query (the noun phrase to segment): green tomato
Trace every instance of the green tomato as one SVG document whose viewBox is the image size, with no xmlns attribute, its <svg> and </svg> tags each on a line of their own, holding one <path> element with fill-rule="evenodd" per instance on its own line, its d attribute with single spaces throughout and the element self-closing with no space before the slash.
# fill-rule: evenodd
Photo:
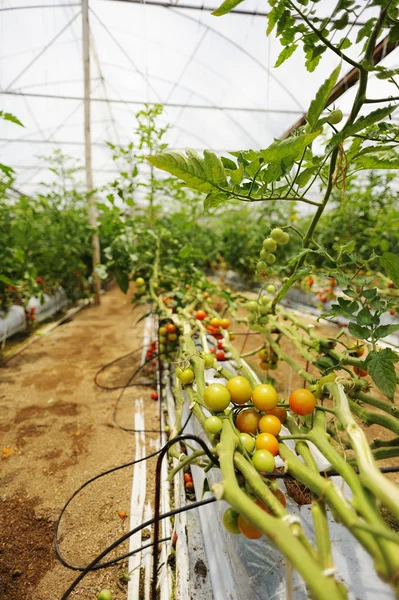
<svg viewBox="0 0 399 600">
<path fill-rule="evenodd" d="M 176 371 L 176 375 L 181 382 L 185 385 L 191 384 L 194 380 L 195 376 L 193 369 L 190 367 L 183 369 L 177 366 Z"/>
<path fill-rule="evenodd" d="M 112 595 L 111 591 L 107 589 L 102 589 L 104 590 L 101 590 L 97 597 L 97 600 L 112 600 Z"/>
<path fill-rule="evenodd" d="M 273 252 L 277 249 L 277 245 L 276 240 L 271 237 L 269 237 L 264 240 L 262 245 L 264 250 L 268 251 Z"/>
<path fill-rule="evenodd" d="M 239 433 L 239 438 L 241 442 L 247 451 L 251 453 L 254 449 L 255 445 L 255 439 L 250 435 L 246 433 Z"/>
<path fill-rule="evenodd" d="M 260 300 L 263 305 L 269 305 L 271 302 L 270 298 L 266 296 L 261 296 Z"/>
<path fill-rule="evenodd" d="M 259 319 L 259 323 L 261 324 L 265 324 L 267 323 L 269 319 L 268 316 L 261 316 Z"/>
<path fill-rule="evenodd" d="M 273 284 L 269 284 L 266 288 L 266 291 L 270 294 L 274 294 L 276 290 L 275 286 Z"/>
<path fill-rule="evenodd" d="M 142 277 L 138 277 L 140 278 L 137 278 L 135 282 L 138 287 L 139 287 L 145 286 L 145 281 Z"/>
<path fill-rule="evenodd" d="M 164 361 L 167 360 L 167 354 L 163 353 L 161 354 L 160 355 L 160 360 Z"/>
<path fill-rule="evenodd" d="M 238 520 L 239 514 L 231 508 L 229 508 L 224 512 L 222 521 L 225 528 L 229 533 L 234 534 L 241 534 L 240 530 L 238 526 Z"/>
<path fill-rule="evenodd" d="M 137 292 L 139 295 L 143 295 L 144 294 L 146 290 L 145 285 L 141 286 L 138 286 L 137 288 Z"/>
<path fill-rule="evenodd" d="M 159 351 L 160 353 L 164 353 L 166 351 L 166 347 L 165 344 L 160 344 L 159 347 Z"/>
<path fill-rule="evenodd" d="M 265 315 L 269 314 L 270 310 L 269 305 L 262 305 L 259 310 L 260 315 L 264 316 Z"/>
<path fill-rule="evenodd" d="M 247 317 L 248 322 L 252 323 L 253 322 L 256 320 L 256 315 L 254 313 L 250 313 Z"/>
<path fill-rule="evenodd" d="M 205 367 L 206 369 L 213 368 L 215 365 L 216 360 L 214 356 L 212 354 L 208 353 L 204 353 L 203 352 L 202 357 L 205 363 Z"/>
<path fill-rule="evenodd" d="M 212 411 L 219 412 L 223 411 L 229 406 L 231 399 L 230 393 L 226 387 L 221 384 L 215 383 L 207 386 L 204 393 L 204 401 L 207 408 Z"/>
<path fill-rule="evenodd" d="M 258 308 L 258 304 L 255 300 L 247 302 L 246 307 L 248 311 L 252 312 L 256 312 Z"/>
<path fill-rule="evenodd" d="M 284 232 L 284 236 L 280 242 L 281 245 L 284 245 L 288 243 L 290 239 L 290 235 L 286 232 Z"/>
<path fill-rule="evenodd" d="M 267 258 L 270 252 L 268 250 L 262 249 L 260 253 L 260 257 L 263 261 L 267 260 Z"/>
<path fill-rule="evenodd" d="M 273 472 L 275 465 L 275 461 L 273 455 L 267 450 L 261 449 L 256 451 L 252 457 L 252 461 L 253 465 L 258 472 Z"/>
<path fill-rule="evenodd" d="M 283 242 L 280 240 L 284 239 L 284 231 L 280 228 L 275 228 L 271 231 L 270 236 L 277 244 L 281 244 Z"/>
<path fill-rule="evenodd" d="M 159 343 L 162 344 L 166 344 L 168 340 L 167 339 L 167 335 L 161 335 L 159 338 Z"/>
<path fill-rule="evenodd" d="M 331 124 L 337 124 L 341 122 L 343 118 L 343 114 L 342 110 L 338 109 L 332 111 L 331 112 L 328 116 L 327 122 Z"/>
<path fill-rule="evenodd" d="M 223 426 L 223 423 L 221 419 L 216 416 L 211 416 L 206 419 L 204 423 L 205 428 L 208 432 L 212 434 L 219 434 Z"/>
<path fill-rule="evenodd" d="M 276 256 L 273 254 L 269 254 L 266 260 L 269 265 L 274 264 L 276 260 Z"/>
</svg>

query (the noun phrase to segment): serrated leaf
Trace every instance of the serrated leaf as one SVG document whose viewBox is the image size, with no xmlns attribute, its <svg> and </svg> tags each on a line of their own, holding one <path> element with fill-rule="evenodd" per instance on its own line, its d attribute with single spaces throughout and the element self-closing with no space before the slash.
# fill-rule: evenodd
<svg viewBox="0 0 399 600">
<path fill-rule="evenodd" d="M 317 92 L 315 97 L 312 101 L 310 105 L 307 117 L 308 122 L 313 129 L 326 105 L 329 98 L 336 82 L 341 69 L 341 65 L 339 65 L 324 82 Z"/>
<path fill-rule="evenodd" d="M 399 157 L 386 158 L 382 158 L 376 155 L 361 155 L 357 157 L 352 161 L 356 164 L 356 168 L 369 169 L 374 169 L 395 170 L 399 169 Z"/>
<path fill-rule="evenodd" d="M 394 365 L 399 359 L 399 355 L 388 348 L 380 351 L 371 351 L 368 355 L 365 361 L 366 369 L 381 392 L 389 399 L 393 401 L 397 383 L 396 380 L 396 374 Z"/>
<path fill-rule="evenodd" d="M 268 36 L 272 31 L 285 10 L 285 6 L 284 2 L 278 2 L 272 9 L 269 13 L 267 17 L 268 21 L 268 27 L 267 25 L 266 35 Z"/>
<path fill-rule="evenodd" d="M 237 169 L 226 171 L 228 175 L 229 175 L 233 184 L 238 185 L 240 184 L 243 178 L 244 174 L 244 169 L 242 163 L 240 163 Z"/>
<path fill-rule="evenodd" d="M 301 172 L 296 179 L 295 183 L 297 184 L 299 188 L 301 188 L 307 185 L 313 175 L 317 172 L 318 168 L 318 166 L 313 166 L 315 167 L 310 167 L 306 168 L 302 171 Z"/>
<path fill-rule="evenodd" d="M 365 307 L 361 310 L 360 310 L 356 317 L 358 324 L 361 325 L 369 326 L 373 324 L 374 320 L 374 319 L 370 311 L 367 307 Z"/>
<path fill-rule="evenodd" d="M 22 127 L 24 127 L 24 126 L 20 120 L 17 117 L 10 113 L 6 113 L 2 111 L 0 111 L 0 118 L 14 123 Z"/>
<path fill-rule="evenodd" d="M 300 157 L 307 146 L 312 143 L 312 141 L 322 133 L 321 129 L 315 132 L 302 134 L 297 136 L 293 136 L 282 141 L 275 141 L 267 148 L 259 152 L 265 163 L 279 162 L 288 159 L 294 160 Z"/>
<path fill-rule="evenodd" d="M 128 274 L 125 272 L 120 272 L 116 274 L 116 280 L 118 285 L 122 292 L 126 294 L 128 290 L 129 286 L 129 281 Z"/>
<path fill-rule="evenodd" d="M 340 131 L 332 137 L 326 149 L 330 151 L 347 138 L 361 131 L 377 122 L 382 120 L 394 112 L 397 106 L 390 106 L 382 108 L 376 109 L 366 116 L 361 116 L 356 122 Z"/>
<path fill-rule="evenodd" d="M 399 287 L 399 258 L 396 254 L 389 252 L 385 252 L 380 259 L 381 264 L 385 270 L 396 287 Z"/>
<path fill-rule="evenodd" d="M 225 193 L 217 191 L 218 192 L 210 192 L 206 197 L 204 201 L 204 209 L 207 210 L 217 207 L 228 200 L 228 195 Z"/>
<path fill-rule="evenodd" d="M 187 150 L 186 155 L 175 152 L 164 152 L 148 157 L 148 160 L 152 165 L 173 175 L 184 181 L 190 188 L 201 192 L 210 193 L 208 192 L 219 190 L 219 187 L 227 187 L 227 181 L 225 172 L 221 160 L 213 153 L 207 150 L 204 151 L 204 159 L 192 150 Z"/>
<path fill-rule="evenodd" d="M 380 339 L 399 331 L 399 324 L 390 324 L 388 325 L 382 325 L 376 328 L 374 332 L 374 336 L 376 339 Z"/>
<path fill-rule="evenodd" d="M 280 53 L 274 65 L 274 68 L 277 68 L 292 56 L 298 46 L 297 44 L 292 44 L 285 46 L 281 52 Z"/>
<path fill-rule="evenodd" d="M 364 327 L 361 326 L 355 323 L 350 322 L 348 326 L 348 330 L 350 334 L 351 335 L 357 339 L 366 340 L 370 337 L 370 332 L 368 328 Z"/>
<path fill-rule="evenodd" d="M 211 13 L 214 16 L 222 16 L 232 11 L 236 6 L 240 4 L 244 0 L 224 0 L 224 1 L 216 10 Z"/>
</svg>

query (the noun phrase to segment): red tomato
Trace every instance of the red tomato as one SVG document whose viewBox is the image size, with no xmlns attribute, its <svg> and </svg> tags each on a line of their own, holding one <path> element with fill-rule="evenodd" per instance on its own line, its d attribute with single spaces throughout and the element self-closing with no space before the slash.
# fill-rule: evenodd
<svg viewBox="0 0 399 600">
<path fill-rule="evenodd" d="M 223 340 L 219 340 L 217 345 L 218 349 L 223 350 L 224 346 L 224 342 Z"/>
<path fill-rule="evenodd" d="M 206 315 L 205 311 L 201 310 L 198 310 L 195 315 L 196 319 L 201 321 L 205 319 Z"/>
<path fill-rule="evenodd" d="M 151 399 L 155 401 L 158 400 L 158 393 L 155 391 L 154 390 L 151 394 Z"/>
<path fill-rule="evenodd" d="M 224 361 L 225 359 L 225 352 L 223 350 L 220 350 L 216 351 L 216 359 L 219 361 Z"/>
<path fill-rule="evenodd" d="M 169 323 L 165 325 L 165 327 L 169 334 L 170 333 L 175 333 L 176 331 L 176 327 L 173 323 Z"/>
</svg>

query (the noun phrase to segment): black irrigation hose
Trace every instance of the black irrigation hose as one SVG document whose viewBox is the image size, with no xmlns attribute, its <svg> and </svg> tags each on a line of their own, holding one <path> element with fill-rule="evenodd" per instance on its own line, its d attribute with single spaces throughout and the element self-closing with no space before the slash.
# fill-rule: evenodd
<svg viewBox="0 0 399 600">
<path fill-rule="evenodd" d="M 141 346 L 141 347 L 117 358 L 111 362 L 107 363 L 100 368 L 95 375 L 94 382 L 96 386 L 102 389 L 111 391 L 119 389 L 124 389 L 127 387 L 141 386 L 145 386 L 149 384 L 127 384 L 116 386 L 107 386 L 99 383 L 98 380 L 99 375 L 103 372 L 108 368 L 120 361 L 142 350 L 146 346 Z"/>
<path fill-rule="evenodd" d="M 155 516 L 132 530 L 126 533 L 107 548 L 90 563 L 79 575 L 69 587 L 60 600 L 67 600 L 71 593 L 85 576 L 96 567 L 97 564 L 108 554 L 114 549 L 134 534 L 155 523 Z M 189 505 L 184 506 L 159 515 L 158 519 L 161 520 L 171 517 L 175 515 L 216 501 L 216 498 L 212 497 L 207 499 L 195 502 Z"/>
</svg>

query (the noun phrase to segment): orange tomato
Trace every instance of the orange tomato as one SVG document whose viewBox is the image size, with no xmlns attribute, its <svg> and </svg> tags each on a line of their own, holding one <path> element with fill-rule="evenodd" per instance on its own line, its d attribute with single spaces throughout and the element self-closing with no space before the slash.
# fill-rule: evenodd
<svg viewBox="0 0 399 600">
<path fill-rule="evenodd" d="M 237 521 L 241 534 L 245 537 L 249 539 L 259 539 L 264 534 L 260 530 L 241 514 L 240 514 Z M 266 512 L 268 512 L 267 508 L 257 499 L 256 504 Z"/>
<path fill-rule="evenodd" d="M 220 320 L 220 326 L 224 329 L 228 329 L 230 325 L 230 321 L 226 318 L 224 318 Z"/>
<path fill-rule="evenodd" d="M 255 444 L 257 450 L 261 449 L 269 451 L 273 456 L 277 455 L 279 451 L 278 442 L 277 438 L 271 433 L 262 433 L 257 436 Z"/>
<path fill-rule="evenodd" d="M 312 392 L 306 389 L 300 388 L 293 391 L 290 395 L 289 399 L 289 403 L 291 410 L 295 413 L 299 415 L 307 415 L 313 412 L 315 408 L 316 404 L 316 399 Z"/>
<path fill-rule="evenodd" d="M 259 424 L 259 428 L 262 433 L 269 433 L 276 436 L 280 433 L 281 427 L 281 423 L 279 419 L 275 416 L 271 414 L 267 414 L 260 418 Z"/>
</svg>

